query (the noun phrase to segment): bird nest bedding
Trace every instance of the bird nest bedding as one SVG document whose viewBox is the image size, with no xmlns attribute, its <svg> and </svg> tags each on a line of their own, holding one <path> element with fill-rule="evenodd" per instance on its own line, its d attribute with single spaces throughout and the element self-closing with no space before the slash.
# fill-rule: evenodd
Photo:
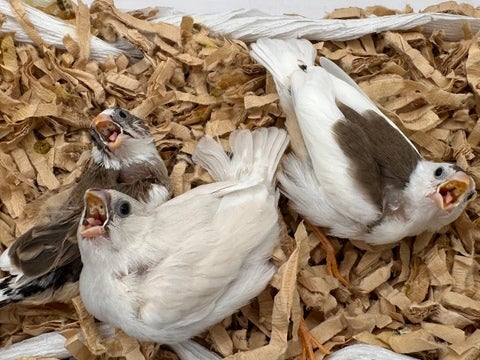
<svg viewBox="0 0 480 360">
<path fill-rule="evenodd" d="M 218 138 L 228 151 L 228 135 L 235 129 L 274 126 L 284 127 L 284 117 L 271 76 L 249 56 L 249 44 L 213 34 L 186 16 L 179 27 L 150 21 L 154 10 L 125 13 L 116 9 L 111 1 L 98 0 L 91 7 L 71 5 L 70 22 L 77 25 L 78 42 L 68 35 L 64 40 L 65 50 L 47 45 L 26 17 L 18 17 L 34 44 L 16 43 L 12 33 L 0 34 L 0 241 L 3 249 L 33 225 L 40 222 L 43 215 L 66 195 L 90 159 L 90 144 L 87 129 L 92 118 L 106 107 L 120 106 L 145 120 L 168 167 L 174 196 L 212 179 L 205 171 L 191 162 L 191 155 L 203 134 Z M 332 351 L 355 342 L 375 344 L 423 359 L 471 359 L 480 357 L 480 284 L 478 251 L 480 200 L 474 200 L 454 223 L 435 233 L 426 233 L 388 246 L 370 247 L 344 239 L 333 239 L 341 274 L 351 282 L 346 288 L 326 271 L 324 252 L 315 236 L 309 233 L 300 217 L 288 208 L 287 200 L 280 198 L 284 235 L 281 247 L 274 252 L 272 260 L 278 269 L 268 288 L 249 304 L 198 336 L 197 341 L 229 359 L 297 359 L 302 351 L 297 333 L 299 319 L 303 314 L 314 336 Z M 464 26 L 464 39 L 454 42 L 445 40 L 442 30 L 426 35 L 420 28 L 408 31 L 379 33 L 348 41 L 327 41 L 314 43 L 319 56 L 326 56 L 339 64 L 407 135 L 428 160 L 454 162 L 466 170 L 480 185 L 480 125 L 479 121 L 480 53 L 479 37 Z M 66 339 L 66 347 L 75 358 L 175 359 L 175 354 L 157 344 L 141 343 L 118 330 L 114 337 L 100 336 L 99 323 L 84 310 L 75 285 L 57 294 L 56 301 L 47 304 L 17 303 L 0 308 L 0 347 L 51 331 L 60 332 Z M 91 33 L 111 42 L 122 39 L 138 52 L 134 57 L 124 54 L 97 62 L 89 58 L 89 40 Z M 386 9 L 376 7 L 365 10 L 351 9 L 332 13 L 337 18 L 390 14 Z M 428 10 L 476 15 L 476 10 L 468 6 L 449 3 Z M 22 3 L 12 0 L 11 4 L 22 14 Z M 324 358 L 318 350 L 315 357 Z"/>
</svg>

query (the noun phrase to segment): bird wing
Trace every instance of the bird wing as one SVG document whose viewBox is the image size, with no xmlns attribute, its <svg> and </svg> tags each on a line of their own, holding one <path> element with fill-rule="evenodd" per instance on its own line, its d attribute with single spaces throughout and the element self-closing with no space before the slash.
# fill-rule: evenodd
<svg viewBox="0 0 480 360">
<path fill-rule="evenodd" d="M 327 58 L 323 57 L 320 60 L 320 65 L 331 75 L 337 79 L 344 82 L 352 88 L 352 90 L 356 90 L 358 96 L 362 96 L 366 101 L 364 105 L 366 107 L 362 110 L 368 110 L 369 109 L 377 112 L 388 123 L 397 131 L 401 134 L 408 144 L 419 154 L 418 150 L 417 150 L 413 144 L 406 136 L 397 126 L 397 125 L 381 112 L 377 107 L 374 102 L 370 99 L 356 82 L 342 69 L 333 62 Z M 353 100 L 357 105 L 356 99 L 351 99 L 346 97 L 342 99 L 347 106 L 353 107 L 354 104 L 349 104 L 349 100 Z M 363 109 L 356 109 L 361 110 Z"/>
<path fill-rule="evenodd" d="M 347 217 L 355 219 L 364 223 L 368 223 L 377 218 L 380 210 L 375 200 L 370 198 L 369 194 L 361 189 L 351 170 L 356 165 L 344 150 L 338 140 L 336 133 L 337 126 L 346 122 L 345 117 L 337 105 L 335 94 L 333 89 L 334 83 L 326 71 L 319 67 L 308 67 L 306 71 L 298 70 L 292 75 L 291 92 L 296 114 L 315 174 L 321 186 L 320 191 L 326 202 L 334 204 L 337 209 Z M 376 164 L 368 148 L 360 149 L 363 160 L 361 164 L 364 172 L 372 175 L 373 186 L 378 185 L 379 179 L 379 172 Z M 368 144 L 368 140 L 360 129 L 356 129 L 359 134 L 355 134 L 362 144 Z"/>
<path fill-rule="evenodd" d="M 325 69 L 316 66 L 295 72 L 292 77 L 292 97 L 300 127 L 312 161 L 312 166 L 321 187 L 322 195 L 342 213 L 349 218 L 366 225 L 370 225 L 378 219 L 385 206 L 386 192 L 399 191 L 405 187 L 420 158 L 418 153 L 398 130 L 391 125 L 367 97 L 354 86 L 329 74 Z"/>
<path fill-rule="evenodd" d="M 251 262 L 265 263 L 279 239 L 277 220 L 276 194 L 270 193 L 263 183 L 243 185 L 232 181 L 216 183 L 196 188 L 160 206 L 155 219 L 157 225 L 148 233 L 142 235 L 141 239 L 150 239 L 159 260 L 157 264 L 144 273 L 143 281 L 137 287 L 140 317 L 145 324 L 156 329 L 164 329 L 169 327 L 184 328 L 186 333 L 195 332 L 195 326 L 199 325 L 198 332 L 205 326 L 205 319 L 217 313 L 217 303 L 222 296 L 236 280 L 243 268 L 253 266 Z M 238 296 L 234 304 L 245 304 L 250 298 L 250 293 L 245 292 L 244 297 Z M 130 279 L 129 287 L 138 284 L 138 280 Z M 236 309 L 223 305 L 222 309 L 232 312 Z"/>
<path fill-rule="evenodd" d="M 80 257 L 79 251 L 76 242 L 76 231 L 79 219 L 77 218 L 69 218 L 60 223 L 49 223 L 45 225 L 35 226 L 18 238 L 11 246 L 8 253 L 11 261 L 14 266 L 21 269 L 24 275 L 35 278 L 68 264 Z"/>
</svg>

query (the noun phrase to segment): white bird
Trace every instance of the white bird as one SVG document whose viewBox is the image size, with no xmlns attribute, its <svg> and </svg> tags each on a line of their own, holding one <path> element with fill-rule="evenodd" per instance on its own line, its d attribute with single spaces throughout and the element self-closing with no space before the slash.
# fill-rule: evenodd
<svg viewBox="0 0 480 360">
<path fill-rule="evenodd" d="M 122 329 L 128 334 L 142 340 L 159 342 L 173 345 L 174 349 L 182 348 L 186 341 L 246 304 L 264 289 L 275 272 L 275 267 L 268 261 L 281 239 L 277 204 L 279 195 L 275 188 L 275 171 L 288 142 L 286 131 L 278 128 L 261 128 L 254 131 L 238 130 L 229 135 L 233 156 L 229 157 L 218 143 L 207 137 L 201 139 L 193 157 L 194 161 L 205 167 L 217 182 L 199 186 L 159 206 L 149 206 L 114 190 L 90 189 L 85 194 L 85 209 L 78 232 L 78 240 L 84 266 L 80 278 L 80 293 L 87 310 L 97 318 Z"/>
<path fill-rule="evenodd" d="M 272 74 L 286 118 L 294 154 L 289 154 L 282 163 L 284 170 L 279 176 L 281 190 L 288 198 L 292 207 L 308 221 L 322 242 L 327 252 L 327 262 L 335 276 L 345 284 L 349 283 L 339 274 L 332 245 L 318 227 L 327 228 L 329 235 L 363 241 L 370 244 L 394 243 L 405 237 L 417 235 L 425 231 L 434 231 L 455 220 L 463 211 L 475 192 L 475 181 L 458 167 L 447 163 L 438 163 L 425 160 L 408 139 L 389 118 L 384 115 L 349 76 L 332 62 L 325 58 L 320 59 L 321 66 L 314 66 L 316 51 L 310 41 L 297 39 L 285 40 L 263 38 L 252 44 L 251 55 Z"/>
<path fill-rule="evenodd" d="M 329 228 L 329 235 L 360 240 L 373 244 L 382 244 L 395 242 L 407 236 L 413 236 L 427 230 L 434 231 L 456 219 L 462 212 L 475 193 L 475 182 L 463 170 L 453 164 L 428 161 L 424 159 L 401 131 L 383 114 L 346 73 L 326 58 L 321 59 L 322 67 L 313 65 L 316 53 L 311 43 L 305 40 L 282 40 L 262 39 L 252 46 L 252 56 L 272 73 L 281 97 L 281 103 L 287 112 L 287 117 L 296 117 L 307 151 L 306 157 L 288 156 L 284 162 L 285 170 L 280 179 L 283 191 L 292 202 L 294 209 L 307 218 L 312 224 Z"/>
<path fill-rule="evenodd" d="M 68 286 L 78 281 L 82 265 L 76 238 L 76 234 L 83 208 L 83 197 L 86 190 L 92 187 L 110 187 L 126 193 L 139 200 L 151 203 L 161 203 L 170 197 L 168 174 L 165 165 L 156 148 L 152 136 L 144 123 L 138 118 L 121 108 L 106 109 L 94 119 L 89 129 L 93 145 L 91 162 L 71 191 L 67 200 L 50 213 L 48 222 L 33 227 L 21 236 L 0 255 L 0 268 L 10 274 L 0 280 L 0 307 L 10 302 L 22 300 L 34 303 L 44 303 L 52 300 L 61 301 L 68 301 L 78 288 Z"/>
</svg>

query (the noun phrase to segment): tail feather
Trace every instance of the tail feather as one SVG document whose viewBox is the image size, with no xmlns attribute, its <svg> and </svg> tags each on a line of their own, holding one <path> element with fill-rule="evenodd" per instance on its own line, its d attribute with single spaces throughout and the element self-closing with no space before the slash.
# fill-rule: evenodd
<svg viewBox="0 0 480 360">
<path fill-rule="evenodd" d="M 82 266 L 80 258 L 79 258 L 69 264 L 58 268 L 46 274 L 34 278 L 26 276 L 22 273 L 8 275 L 0 279 L 0 308 L 12 302 L 25 301 L 28 303 L 35 304 L 45 303 L 52 300 L 63 301 L 63 296 L 62 291 L 65 290 L 65 295 L 67 298 L 70 291 L 76 292 L 76 286 L 69 286 L 75 284 L 79 278 Z"/>
<path fill-rule="evenodd" d="M 278 164 L 288 144 L 289 139 L 285 130 L 274 127 L 257 129 L 252 132 L 248 130 L 237 130 L 231 133 L 230 138 L 230 144 L 233 156 L 229 159 L 220 144 L 207 136 L 201 139 L 193 156 L 193 161 L 204 167 L 212 176 L 217 181 L 223 181 L 255 176 L 261 177 L 264 181 L 274 183 L 275 174 Z"/>
<path fill-rule="evenodd" d="M 177 344 L 173 344 L 169 345 L 177 354 L 181 360 L 218 360 L 222 358 L 215 353 L 210 351 L 204 347 L 197 343 L 192 340 L 187 340 Z"/>
<path fill-rule="evenodd" d="M 277 39 L 261 38 L 256 43 L 251 46 L 252 49 L 250 53 L 253 58 L 267 69 L 272 75 L 278 88 L 279 86 L 288 89 L 290 85 L 289 77 L 293 72 L 298 70 L 301 65 L 309 66 L 313 65 L 316 55 L 316 50 L 308 40 L 297 39 L 283 40 Z"/>
<path fill-rule="evenodd" d="M 251 56 L 267 69 L 273 76 L 280 99 L 280 103 L 286 116 L 286 126 L 290 135 L 291 147 L 295 154 L 301 159 L 305 160 L 309 157 L 296 117 L 290 91 L 291 80 L 291 75 L 295 72 L 300 70 L 302 66 L 310 66 L 314 65 L 316 50 L 308 40 L 294 39 L 286 40 L 262 38 L 255 43 L 251 45 Z"/>
<path fill-rule="evenodd" d="M 196 163 L 200 165 L 209 172 L 215 181 L 221 181 L 229 179 L 231 172 L 230 159 L 223 149 L 221 145 L 208 136 L 203 136 L 200 140 L 191 159 Z"/>
</svg>

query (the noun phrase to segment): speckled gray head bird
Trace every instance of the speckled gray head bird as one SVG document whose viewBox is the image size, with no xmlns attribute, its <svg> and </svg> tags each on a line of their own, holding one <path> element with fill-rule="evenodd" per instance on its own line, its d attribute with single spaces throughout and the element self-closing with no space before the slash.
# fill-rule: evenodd
<svg viewBox="0 0 480 360">
<path fill-rule="evenodd" d="M 84 192 L 90 187 L 109 187 L 125 193 L 140 201 L 160 204 L 170 197 L 169 179 L 165 165 L 156 148 L 149 130 L 143 121 L 122 108 L 109 108 L 93 119 L 89 130 L 93 146 L 92 151 L 92 158 L 86 169 L 72 189 L 67 200 L 56 209 L 50 212 L 48 222 L 33 227 L 21 236 L 0 255 L 0 267 L 9 274 L 0 280 L 0 307 L 10 302 L 22 300 L 32 303 L 43 303 L 53 300 L 67 302 L 78 289 L 76 285 L 82 266 L 76 238 L 76 234 L 83 207 Z"/>
<path fill-rule="evenodd" d="M 227 155 L 219 143 L 208 137 L 202 137 L 192 159 L 207 169 L 217 182 L 201 185 L 158 206 L 149 206 L 115 190 L 91 189 L 85 193 L 85 208 L 78 232 L 79 247 L 84 265 L 80 279 L 80 294 L 87 310 L 97 318 L 121 329 L 128 334 L 140 340 L 158 342 L 171 345 L 176 349 L 183 347 L 186 341 L 223 319 L 247 303 L 265 288 L 277 269 L 269 260 L 275 247 L 281 242 L 281 231 L 277 204 L 279 195 L 275 187 L 277 166 L 288 143 L 288 136 L 285 130 L 273 127 L 254 130 L 236 130 L 230 135 L 231 157 Z"/>
<path fill-rule="evenodd" d="M 434 231 L 455 220 L 464 210 L 468 202 L 475 194 L 475 181 L 456 165 L 425 160 L 410 141 L 389 118 L 385 116 L 352 79 L 334 63 L 325 58 L 320 59 L 321 66 L 315 66 L 316 50 L 309 41 L 297 39 L 286 40 L 262 38 L 252 45 L 251 55 L 272 74 L 280 99 L 280 103 L 287 117 L 287 125 L 292 141 L 293 154 L 288 154 L 283 162 L 284 171 L 279 176 L 281 190 L 287 196 L 294 210 L 304 217 L 321 240 L 327 251 L 327 263 L 333 272 L 344 284 L 348 284 L 338 272 L 333 247 L 318 227 L 326 228 L 329 235 L 363 241 L 370 244 L 384 244 L 397 242 L 405 237 L 417 235 L 425 231 Z"/>
</svg>

